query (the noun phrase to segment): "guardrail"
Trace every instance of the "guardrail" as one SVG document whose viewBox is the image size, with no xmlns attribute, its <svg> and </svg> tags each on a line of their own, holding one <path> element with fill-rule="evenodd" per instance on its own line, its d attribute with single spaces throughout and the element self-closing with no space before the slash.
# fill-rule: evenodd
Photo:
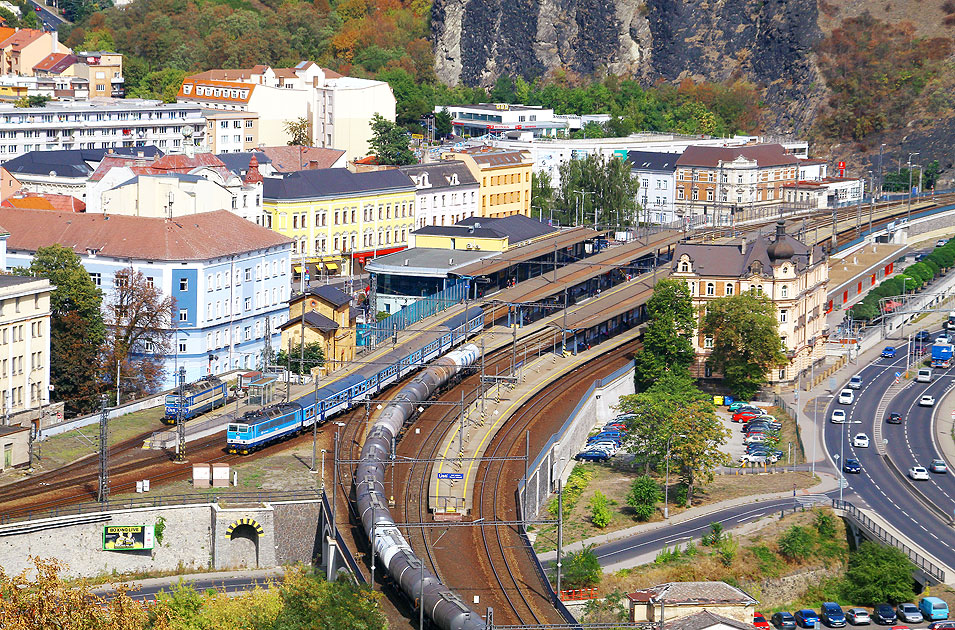
<svg viewBox="0 0 955 630">
<path fill-rule="evenodd" d="M 904 543 L 849 502 L 833 499 L 832 504 L 834 509 L 840 509 L 851 517 L 861 526 L 885 544 L 893 546 L 903 552 L 915 566 L 940 583 L 945 583 L 946 574 L 944 570 L 933 563 Z"/>
<path fill-rule="evenodd" d="M 336 553 L 340 556 L 351 572 L 355 580 L 362 584 L 367 584 L 367 580 L 361 571 L 356 559 L 349 550 L 345 541 L 337 527 L 335 522 L 333 532 L 336 543 Z M 327 494 L 321 489 L 321 505 L 326 521 L 330 521 L 331 508 Z M 323 542 L 323 549 L 325 548 Z"/>
</svg>

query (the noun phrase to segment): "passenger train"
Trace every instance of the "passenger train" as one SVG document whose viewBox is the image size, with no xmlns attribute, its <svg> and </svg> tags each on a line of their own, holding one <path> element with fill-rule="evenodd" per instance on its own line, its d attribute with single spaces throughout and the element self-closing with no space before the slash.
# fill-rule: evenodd
<svg viewBox="0 0 955 630">
<path fill-rule="evenodd" d="M 432 330 L 421 332 L 413 339 L 354 372 L 293 402 L 282 403 L 246 413 L 227 427 L 227 452 L 245 454 L 262 448 L 310 428 L 316 422 L 323 424 L 332 416 L 353 407 L 374 396 L 383 389 L 464 342 L 467 338 L 483 329 L 483 310 L 473 306 L 466 312 L 455 315 Z"/>
<path fill-rule="evenodd" d="M 226 404 L 228 396 L 228 385 L 215 376 L 210 375 L 198 381 L 185 385 L 181 397 L 179 393 L 167 395 L 165 399 L 165 414 L 162 420 L 163 424 L 174 425 L 178 421 L 180 405 L 182 405 L 182 419 L 186 420 Z"/>
</svg>

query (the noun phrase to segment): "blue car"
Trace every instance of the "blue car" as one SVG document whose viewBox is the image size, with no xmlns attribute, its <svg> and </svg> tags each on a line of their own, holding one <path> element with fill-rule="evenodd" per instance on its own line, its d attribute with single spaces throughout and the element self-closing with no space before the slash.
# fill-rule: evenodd
<svg viewBox="0 0 955 630">
<path fill-rule="evenodd" d="M 574 457 L 574 459 L 579 461 L 600 462 L 604 462 L 610 459 L 610 455 L 606 451 L 600 450 L 589 450 L 578 453 Z"/>
<path fill-rule="evenodd" d="M 813 628 L 818 624 L 819 620 L 818 616 L 814 610 L 808 609 L 803 609 L 795 612 L 794 614 L 794 618 L 797 625 L 802 628 Z"/>
<path fill-rule="evenodd" d="M 846 473 L 854 474 L 858 474 L 862 472 L 862 468 L 860 462 L 856 459 L 850 458 L 846 459 L 842 470 Z"/>
<path fill-rule="evenodd" d="M 896 349 L 892 346 L 886 346 L 883 350 L 881 354 L 881 358 L 895 358 L 896 354 Z"/>
<path fill-rule="evenodd" d="M 821 614 L 820 618 L 825 625 L 831 628 L 842 627 L 846 626 L 846 618 L 842 609 L 836 602 L 824 602 L 821 607 Z"/>
</svg>

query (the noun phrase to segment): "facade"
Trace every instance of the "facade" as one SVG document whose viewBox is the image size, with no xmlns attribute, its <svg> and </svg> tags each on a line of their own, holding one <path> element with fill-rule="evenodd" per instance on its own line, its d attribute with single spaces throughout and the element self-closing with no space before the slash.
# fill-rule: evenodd
<svg viewBox="0 0 955 630">
<path fill-rule="evenodd" d="M 703 613 L 726 618 L 729 626 L 735 629 L 741 624 L 752 626 L 757 600 L 741 589 L 720 581 L 706 581 L 702 582 L 672 582 L 627 594 L 630 610 L 630 621 L 634 623 L 666 623 L 665 627 L 670 627 L 670 623 L 674 623 L 674 628 L 689 630 L 696 627 L 697 621 L 692 621 L 686 624 L 679 624 L 679 620 Z"/>
<path fill-rule="evenodd" d="M 356 332 L 355 319 L 350 306 L 350 297 L 342 291 L 332 286 L 310 287 L 304 294 L 298 293 L 289 300 L 289 320 L 281 326 L 283 348 L 292 348 L 292 359 L 294 360 L 294 351 L 299 345 L 303 330 L 306 343 L 321 342 L 325 358 L 325 365 L 320 368 L 313 368 L 312 373 L 326 374 L 338 370 L 349 362 L 354 361 L 356 348 Z M 303 311 L 305 316 L 304 327 L 302 320 Z"/>
<path fill-rule="evenodd" d="M 781 204 L 784 200 L 783 188 L 796 181 L 798 158 L 780 144 L 757 144 L 737 147 L 689 146 L 677 160 L 676 181 L 676 210 L 684 219 L 714 225 L 729 225 L 748 210 L 751 215 L 754 208 Z"/>
<path fill-rule="evenodd" d="M 452 128 L 455 135 L 466 137 L 481 137 L 486 135 L 517 131 L 530 132 L 533 137 L 555 137 L 567 128 L 567 121 L 556 119 L 552 108 L 501 103 L 482 103 L 470 105 L 440 106 L 435 107 L 435 113 L 445 111 L 452 117 Z"/>
<path fill-rule="evenodd" d="M 57 33 L 33 29 L 18 29 L 12 33 L 8 32 L 13 29 L 4 28 L 0 33 L 0 37 L 5 37 L 0 43 L 0 66 L 3 74 L 22 75 L 32 75 L 34 67 L 48 55 L 52 53 L 70 53 L 69 49 L 58 42 Z"/>
<path fill-rule="evenodd" d="M 760 236 L 755 241 L 738 244 L 679 244 L 674 252 L 671 277 L 685 280 L 689 284 L 694 307 L 701 320 L 710 301 L 753 289 L 768 296 L 776 306 L 780 335 L 789 363 L 770 372 L 766 380 L 775 385 L 795 382 L 801 372 L 825 357 L 824 337 L 826 328 L 827 294 L 829 271 L 826 259 L 821 248 L 812 249 L 785 233 L 784 223 L 780 220 L 774 237 Z M 712 346 L 712 339 L 697 333 L 693 339 L 697 360 L 693 369 L 694 377 L 709 378 L 715 376 L 704 364 Z"/>
<path fill-rule="evenodd" d="M 255 150 L 259 144 L 259 114 L 254 112 L 207 110 L 204 113 L 207 123 L 207 148 L 212 153 L 239 153 Z"/>
<path fill-rule="evenodd" d="M 449 160 L 432 163 L 400 167 L 400 170 L 413 180 L 416 188 L 414 222 L 415 227 L 452 225 L 465 218 L 479 215 L 478 199 L 479 195 L 479 187 L 478 182 L 463 162 Z"/>
<path fill-rule="evenodd" d="M 49 404 L 50 380 L 50 295 L 53 289 L 48 279 L 5 275 L 0 277 L 0 397 L 0 411 L 6 416 L 40 408 Z"/>
<path fill-rule="evenodd" d="M 258 367 L 267 343 L 276 349 L 280 339 L 277 328 L 285 321 L 290 290 L 289 274 L 291 241 L 226 211 L 203 212 L 183 221 L 127 216 L 0 208 L 0 225 L 9 226 L 7 268 L 28 265 L 37 248 L 57 243 L 70 244 L 96 285 L 104 291 L 104 301 L 110 300 L 116 272 L 131 267 L 176 300 L 172 352 L 165 358 L 166 387 L 173 387 L 176 368 L 185 367 L 187 381 L 233 369 Z M 136 352 L 150 352 L 145 346 Z"/>
<path fill-rule="evenodd" d="M 280 177 L 264 178 L 264 210 L 270 217 L 272 229 L 293 240 L 293 252 L 296 263 L 323 265 L 328 274 L 353 274 L 359 272 L 368 259 L 406 248 L 414 223 L 415 186 L 409 177 L 397 169 L 359 173 L 342 168 L 297 171 Z"/>
<path fill-rule="evenodd" d="M 123 72 L 123 57 L 120 53 L 97 51 L 82 51 L 74 53 L 76 60 L 71 69 L 72 75 L 87 80 L 89 89 L 89 97 L 106 98 L 104 97 L 122 98 L 125 94 Z"/>
<path fill-rule="evenodd" d="M 651 224 L 670 224 L 677 220 L 675 209 L 675 197 L 676 181 L 675 177 L 676 163 L 681 154 L 674 153 L 638 151 L 629 151 L 627 157 L 632 175 L 639 181 L 638 202 L 643 210 L 639 215 Z"/>
<path fill-rule="evenodd" d="M 497 218 L 519 214 L 530 217 L 532 159 L 529 153 L 522 151 L 511 151 L 501 150 L 488 146 L 483 146 L 444 153 L 441 159 L 462 161 L 468 168 L 480 187 L 479 216 L 487 218 Z"/>
<path fill-rule="evenodd" d="M 814 209 L 826 209 L 858 204 L 863 201 L 865 194 L 865 180 L 848 178 L 824 178 L 820 180 L 804 180 L 784 185 L 783 191 L 785 200 L 789 203 L 797 203 L 802 206 Z"/>
</svg>

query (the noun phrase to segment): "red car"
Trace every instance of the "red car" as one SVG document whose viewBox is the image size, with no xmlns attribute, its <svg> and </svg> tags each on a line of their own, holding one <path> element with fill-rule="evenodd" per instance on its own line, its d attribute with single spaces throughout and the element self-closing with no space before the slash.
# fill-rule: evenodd
<svg viewBox="0 0 955 630">
<path fill-rule="evenodd" d="M 748 411 L 743 412 L 739 412 L 733 415 L 731 420 L 734 422 L 744 422 L 752 418 L 762 415 L 762 412 Z"/>
<path fill-rule="evenodd" d="M 755 612 L 753 625 L 757 628 L 769 630 L 770 625 L 767 621 L 762 613 Z"/>
</svg>

